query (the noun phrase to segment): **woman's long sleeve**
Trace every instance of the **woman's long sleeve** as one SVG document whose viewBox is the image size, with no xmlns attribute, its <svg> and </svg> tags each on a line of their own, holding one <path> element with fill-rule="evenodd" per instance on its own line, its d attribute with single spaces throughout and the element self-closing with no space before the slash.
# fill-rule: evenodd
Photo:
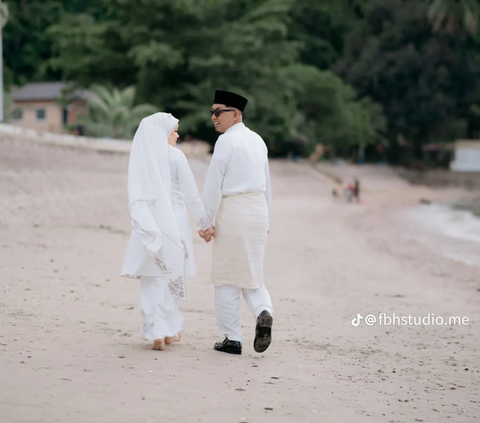
<svg viewBox="0 0 480 423">
<path fill-rule="evenodd" d="M 177 163 L 178 179 L 183 199 L 188 208 L 194 216 L 197 221 L 197 228 L 200 230 L 206 230 L 212 226 L 212 219 L 204 205 L 200 197 L 197 185 L 187 159 L 183 152 L 179 151 Z"/>
</svg>

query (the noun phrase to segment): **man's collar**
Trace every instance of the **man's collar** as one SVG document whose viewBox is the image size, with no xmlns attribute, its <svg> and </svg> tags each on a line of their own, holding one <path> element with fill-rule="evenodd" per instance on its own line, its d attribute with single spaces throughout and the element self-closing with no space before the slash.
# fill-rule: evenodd
<svg viewBox="0 0 480 423">
<path fill-rule="evenodd" d="M 238 122 L 240 123 L 235 124 L 225 131 L 225 133 L 232 132 L 241 128 L 245 128 L 245 126 L 243 122 Z"/>
</svg>

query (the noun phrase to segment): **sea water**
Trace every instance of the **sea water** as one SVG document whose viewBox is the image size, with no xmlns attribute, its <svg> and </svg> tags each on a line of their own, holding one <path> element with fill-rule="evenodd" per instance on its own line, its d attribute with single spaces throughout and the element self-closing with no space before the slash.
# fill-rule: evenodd
<svg viewBox="0 0 480 423">
<path fill-rule="evenodd" d="M 404 235 L 409 238 L 414 239 L 443 255 L 470 265 L 480 266 L 480 199 L 461 199 L 453 201 L 433 203 L 426 205 L 421 205 L 404 209 L 400 214 L 405 231 Z"/>
</svg>

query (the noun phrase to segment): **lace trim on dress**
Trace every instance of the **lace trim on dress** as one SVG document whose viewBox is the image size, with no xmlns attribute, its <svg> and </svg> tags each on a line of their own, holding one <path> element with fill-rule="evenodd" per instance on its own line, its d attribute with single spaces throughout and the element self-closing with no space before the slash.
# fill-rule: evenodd
<svg viewBox="0 0 480 423">
<path fill-rule="evenodd" d="M 186 300 L 186 284 L 185 269 L 185 265 L 189 259 L 189 254 L 188 250 L 187 245 L 183 239 L 181 241 L 183 247 L 184 255 L 184 264 L 183 275 L 179 276 L 175 279 L 171 279 L 168 284 L 168 287 L 172 295 L 177 299 Z"/>
<path fill-rule="evenodd" d="M 156 253 L 154 254 L 153 255 L 153 259 L 155 263 L 158 267 L 161 273 L 166 274 L 171 273 L 171 271 L 162 260 L 158 257 Z M 131 218 L 131 222 L 134 230 L 138 233 L 146 235 L 153 235 L 152 233 L 143 229 L 135 219 Z"/>
<path fill-rule="evenodd" d="M 180 299 L 184 299 L 186 298 L 186 294 L 185 290 L 186 286 L 186 281 L 184 276 L 180 276 L 175 279 L 171 280 L 170 281 L 168 285 L 169 289 L 173 296 Z"/>
<path fill-rule="evenodd" d="M 137 232 L 141 234 L 147 234 L 147 232 L 143 230 L 136 220 L 132 218 L 131 217 L 131 222 L 133 229 Z"/>
<path fill-rule="evenodd" d="M 184 259 L 185 263 L 188 262 L 190 257 L 188 249 L 186 244 L 184 240 L 183 239 L 181 240 L 183 247 L 184 255 Z"/>
<path fill-rule="evenodd" d="M 198 220 L 197 224 L 199 228 L 203 231 L 204 231 L 210 228 L 212 225 L 213 224 L 212 219 L 208 213 L 208 212 L 205 211 L 204 215 Z"/>
<path fill-rule="evenodd" d="M 122 274 L 121 277 L 129 278 L 139 280 L 141 279 L 141 277 L 137 275 L 129 274 Z"/>
<path fill-rule="evenodd" d="M 158 267 L 161 273 L 166 274 L 171 273 L 171 271 L 162 260 L 158 257 L 156 253 L 153 254 L 153 259 L 156 264 Z"/>
</svg>

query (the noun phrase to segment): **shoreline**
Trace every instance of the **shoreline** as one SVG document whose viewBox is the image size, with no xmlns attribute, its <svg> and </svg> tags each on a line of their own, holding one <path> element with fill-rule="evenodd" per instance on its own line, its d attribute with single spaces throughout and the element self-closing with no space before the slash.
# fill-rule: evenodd
<svg viewBox="0 0 480 423">
<path fill-rule="evenodd" d="M 420 171 L 416 171 L 405 168 L 397 167 L 393 167 L 393 168 L 398 176 L 415 185 L 423 185 L 432 188 L 445 188 L 452 187 L 464 189 L 469 192 L 474 191 L 480 192 L 480 172 L 459 172 L 443 169 Z"/>
</svg>

